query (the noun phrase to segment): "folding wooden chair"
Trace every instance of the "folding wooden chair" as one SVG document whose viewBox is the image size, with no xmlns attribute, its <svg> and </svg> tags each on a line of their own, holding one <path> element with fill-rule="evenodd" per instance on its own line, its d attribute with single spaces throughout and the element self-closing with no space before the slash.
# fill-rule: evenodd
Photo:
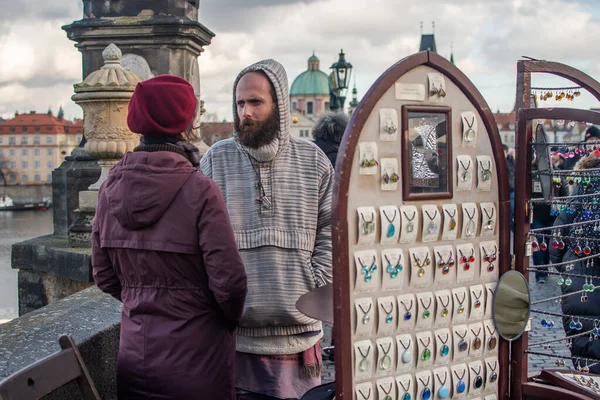
<svg viewBox="0 0 600 400">
<path fill-rule="evenodd" d="M 35 363 L 13 374 L 0 383 L 0 400 L 37 400 L 70 382 L 76 381 L 84 399 L 89 400 L 101 400 L 100 396 L 91 379 L 87 369 L 72 337 L 66 334 L 58 339 L 62 350 Z"/>
</svg>

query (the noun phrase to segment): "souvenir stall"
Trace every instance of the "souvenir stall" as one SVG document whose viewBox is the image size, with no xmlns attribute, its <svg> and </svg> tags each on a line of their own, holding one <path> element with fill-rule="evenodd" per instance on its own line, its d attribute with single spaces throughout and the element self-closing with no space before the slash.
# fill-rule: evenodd
<svg viewBox="0 0 600 400">
<path fill-rule="evenodd" d="M 575 135 L 593 125 L 600 125 L 600 112 L 566 108 L 529 108 L 532 101 L 544 101 L 551 98 L 557 101 L 573 102 L 585 89 L 600 100 L 600 84 L 582 72 L 562 64 L 544 61 L 529 60 L 518 62 L 518 89 L 521 101 L 517 124 L 517 151 L 516 170 L 524 172 L 515 177 L 515 268 L 529 278 L 535 273 L 544 272 L 550 276 L 546 284 L 558 286 L 558 295 L 552 294 L 552 288 L 531 304 L 531 329 L 512 343 L 511 357 L 514 361 L 514 368 L 511 378 L 511 398 L 531 398 L 600 399 L 600 378 L 592 372 L 598 372 L 600 341 L 600 312 L 596 287 L 600 285 L 600 240 L 597 235 L 600 230 L 600 142 L 584 141 L 583 134 L 566 141 L 548 140 L 546 129 L 555 125 L 570 126 Z M 569 79 L 578 85 L 558 88 L 531 88 L 531 72 L 551 73 Z M 541 205 L 547 207 L 556 219 L 551 226 L 531 229 L 535 209 Z M 528 374 L 528 358 L 534 356 L 546 361 L 555 368 L 546 369 L 534 375 Z M 550 263 L 530 266 L 530 256 L 535 252 L 550 252 Z"/>
<path fill-rule="evenodd" d="M 336 186 L 332 216 L 334 271 L 333 291 L 336 386 L 336 399 L 376 400 L 507 399 L 509 383 L 509 343 L 500 336 L 493 316 L 511 317 L 493 307 L 499 279 L 509 268 L 509 198 L 506 166 L 501 142 L 493 116 L 481 95 L 463 73 L 445 59 L 432 52 L 421 52 L 399 61 L 376 81 L 353 114 L 342 143 L 336 167 Z M 527 313 L 529 299 L 523 279 L 522 309 Z"/>
</svg>

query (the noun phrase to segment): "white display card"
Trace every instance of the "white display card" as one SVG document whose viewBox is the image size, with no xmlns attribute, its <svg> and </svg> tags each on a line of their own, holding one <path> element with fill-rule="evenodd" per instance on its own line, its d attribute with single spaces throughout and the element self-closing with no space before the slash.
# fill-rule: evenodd
<svg viewBox="0 0 600 400">
<path fill-rule="evenodd" d="M 357 228 L 358 236 L 357 245 L 371 245 L 375 244 L 377 231 L 377 215 L 375 207 L 357 207 Z"/>
<path fill-rule="evenodd" d="M 485 284 L 486 290 L 486 302 L 485 315 L 484 313 L 485 318 L 491 318 L 492 316 L 493 304 L 493 300 L 497 284 L 497 281 Z"/>
<path fill-rule="evenodd" d="M 477 156 L 477 191 L 490 191 L 493 178 L 493 163 L 490 156 L 485 155 Z"/>
<path fill-rule="evenodd" d="M 381 191 L 396 191 L 398 188 L 398 184 L 400 179 L 398 166 L 398 160 L 395 158 L 383 158 L 380 160 L 381 166 Z"/>
<path fill-rule="evenodd" d="M 468 328 L 471 335 L 471 340 L 469 354 L 470 357 L 480 357 L 483 353 L 485 345 L 484 339 L 485 339 L 483 323 L 479 323 L 469 324 Z"/>
<path fill-rule="evenodd" d="M 355 399 L 358 400 L 375 400 L 373 388 L 373 386 L 371 382 L 366 382 L 364 383 L 356 384 L 355 389 Z"/>
<path fill-rule="evenodd" d="M 421 209 L 422 209 L 422 218 L 423 222 L 422 231 L 422 243 L 437 241 L 441 230 L 442 222 L 442 216 L 436 205 L 423 205 Z"/>
<path fill-rule="evenodd" d="M 497 281 L 499 273 L 499 255 L 498 246 L 496 241 L 488 241 L 484 242 L 480 242 L 481 275 L 482 280 L 485 282 Z"/>
<path fill-rule="evenodd" d="M 470 379 L 469 380 L 469 395 L 479 395 L 483 390 L 484 383 L 485 379 L 485 372 L 483 364 L 481 361 L 473 361 L 468 363 Z"/>
<path fill-rule="evenodd" d="M 479 262 L 478 264 L 479 257 L 471 243 L 466 243 L 456 245 L 456 266 L 457 282 L 460 283 L 468 282 L 474 279 L 479 268 Z"/>
<path fill-rule="evenodd" d="M 470 307 L 470 320 L 479 320 L 483 318 L 484 314 L 485 303 L 486 297 L 486 288 L 482 285 L 474 285 L 469 287 Z"/>
<path fill-rule="evenodd" d="M 475 168 L 473 160 L 470 156 L 466 155 L 458 155 L 456 164 L 457 166 L 457 175 L 456 179 L 457 185 L 457 191 L 471 191 L 472 187 L 473 177 Z"/>
<path fill-rule="evenodd" d="M 428 247 L 419 247 L 417 248 L 410 248 L 409 253 L 411 269 L 410 286 L 416 288 L 429 286 L 433 281 L 433 259 L 430 251 Z"/>
<path fill-rule="evenodd" d="M 452 329 L 453 337 L 453 350 L 454 356 L 453 361 L 463 360 L 467 358 L 469 353 L 471 335 L 467 325 L 460 325 L 458 326 L 454 326 L 450 329 Z"/>
<path fill-rule="evenodd" d="M 434 264 L 435 285 L 445 287 L 454 280 L 456 273 L 456 257 L 452 245 L 448 245 L 444 246 L 438 246 L 433 248 Z"/>
<path fill-rule="evenodd" d="M 450 363 L 452 359 L 453 355 L 453 336 L 449 328 L 443 328 L 437 330 L 434 332 L 436 345 L 435 364 L 438 365 L 445 365 Z"/>
<path fill-rule="evenodd" d="M 431 102 L 442 102 L 447 95 L 446 90 L 445 80 L 443 75 L 438 73 L 428 73 L 428 100 Z"/>
<path fill-rule="evenodd" d="M 467 391 L 469 383 L 469 377 L 468 366 L 465 364 L 459 364 L 451 366 L 452 375 L 453 399 L 458 398 L 463 398 L 467 396 Z"/>
<path fill-rule="evenodd" d="M 393 244 L 397 243 L 401 227 L 400 224 L 401 219 L 400 212 L 396 206 L 382 206 L 378 209 L 380 210 L 381 232 L 381 239 L 380 241 L 382 245 L 386 245 Z"/>
<path fill-rule="evenodd" d="M 429 330 L 424 332 L 420 332 L 415 335 L 417 347 L 417 368 L 421 369 L 430 367 L 433 363 L 434 358 L 435 354 L 435 341 L 433 335 Z"/>
<path fill-rule="evenodd" d="M 442 290 L 434 292 L 434 296 L 436 304 L 436 309 L 434 326 L 436 327 L 449 326 L 452 319 L 453 304 L 452 300 L 453 296 L 450 290 Z"/>
<path fill-rule="evenodd" d="M 395 381 L 393 377 L 388 377 L 390 378 L 385 378 L 377 380 L 376 383 L 377 391 L 378 395 L 377 400 L 397 400 L 396 393 L 396 385 Z"/>
<path fill-rule="evenodd" d="M 416 324 L 417 328 L 430 328 L 435 318 L 435 301 L 434 296 L 432 292 L 424 292 L 416 294 L 417 302 L 417 307 Z"/>
<path fill-rule="evenodd" d="M 496 230 L 497 222 L 497 211 L 494 203 L 490 202 L 483 202 L 480 204 L 481 212 L 481 237 L 487 237 L 494 236 Z"/>
<path fill-rule="evenodd" d="M 395 330 L 397 318 L 396 299 L 394 296 L 388 296 L 386 297 L 381 297 L 377 299 L 378 307 L 378 327 L 377 334 L 392 334 Z"/>
<path fill-rule="evenodd" d="M 359 298 L 354 300 L 354 303 L 356 315 L 355 335 L 359 337 L 367 337 L 374 333 L 374 329 L 376 321 L 376 312 L 372 298 L 368 297 L 369 298 Z"/>
<path fill-rule="evenodd" d="M 395 357 L 396 353 L 394 345 L 394 339 L 391 337 L 384 338 L 376 339 L 377 361 L 376 366 L 377 376 L 386 376 L 392 374 L 394 370 L 395 361 Z"/>
<path fill-rule="evenodd" d="M 428 370 L 424 371 L 420 371 L 415 374 L 415 381 L 417 389 L 417 394 L 422 394 L 425 388 L 428 388 L 431 392 L 431 397 L 433 397 L 433 392 L 434 388 L 433 387 L 434 383 L 433 380 L 432 371 Z"/>
<path fill-rule="evenodd" d="M 479 219 L 478 210 L 477 204 L 473 203 L 463 203 L 462 206 L 463 223 L 462 232 L 462 239 L 471 239 L 477 237 L 478 227 L 478 223 Z"/>
<path fill-rule="evenodd" d="M 399 376 L 395 378 L 398 391 L 398 400 L 403 400 L 407 392 L 411 399 L 414 398 L 415 394 L 416 385 L 414 382 L 413 376 L 409 374 Z"/>
<path fill-rule="evenodd" d="M 370 378 L 374 370 L 375 350 L 371 341 L 369 340 L 363 340 L 354 343 L 355 376 L 357 380 L 367 379 Z"/>
<path fill-rule="evenodd" d="M 354 253 L 356 277 L 355 278 L 355 292 L 372 292 L 377 290 L 380 273 L 379 263 L 377 257 L 377 250 L 365 250 L 363 251 L 358 251 Z"/>
<path fill-rule="evenodd" d="M 405 334 L 403 335 L 396 336 L 397 362 L 397 372 L 410 371 L 413 367 L 417 348 L 415 342 L 410 334 Z"/>
<path fill-rule="evenodd" d="M 461 113 L 462 131 L 462 147 L 476 147 L 476 143 L 478 134 L 478 122 L 475 113 L 471 111 L 465 111 Z"/>
<path fill-rule="evenodd" d="M 416 298 L 414 294 L 404 294 L 397 296 L 398 315 L 398 331 L 402 332 L 411 331 L 415 325 L 417 309 Z"/>
<path fill-rule="evenodd" d="M 383 108 L 379 110 L 380 120 L 380 141 L 384 142 L 389 141 L 397 141 L 398 137 L 399 126 L 398 121 L 398 117 L 396 109 L 387 108 Z"/>
<path fill-rule="evenodd" d="M 484 392 L 496 392 L 498 383 L 500 370 L 499 366 L 498 357 L 489 357 L 484 360 L 485 366 L 484 366 L 486 371 L 485 373 L 486 379 L 484 379 L 485 383 Z"/>
<path fill-rule="evenodd" d="M 484 355 L 494 355 L 498 353 L 499 336 L 496 330 L 494 322 L 491 318 L 483 322 L 485 331 L 485 344 Z"/>
<path fill-rule="evenodd" d="M 453 314 L 452 323 L 455 324 L 460 323 L 466 321 L 469 314 L 469 304 L 470 306 L 468 291 L 466 287 L 461 287 L 452 289 L 453 299 Z"/>
<path fill-rule="evenodd" d="M 419 214 L 416 206 L 402 206 L 400 208 L 402 223 L 402 228 L 400 236 L 400 243 L 414 243 L 416 240 L 418 231 L 419 223 Z"/>
<path fill-rule="evenodd" d="M 363 142 L 359 144 L 359 175 L 377 175 L 378 165 L 378 161 L 377 144 L 374 142 Z"/>
<path fill-rule="evenodd" d="M 456 204 L 445 204 L 442 206 L 443 212 L 443 223 L 442 240 L 446 241 L 451 241 L 456 240 L 459 228 L 460 220 L 458 210 Z"/>
<path fill-rule="evenodd" d="M 452 389 L 451 385 L 452 381 L 451 377 L 451 373 L 449 369 L 444 367 L 437 368 L 433 371 L 434 383 L 434 387 L 433 391 L 435 395 L 433 398 L 436 400 L 442 400 L 450 398 L 450 394 L 452 393 Z M 440 395 L 443 393 L 443 396 Z"/>
<path fill-rule="evenodd" d="M 395 82 L 395 100 L 406 100 L 421 101 L 425 101 L 426 95 L 426 89 L 424 84 L 418 84 Z"/>
<path fill-rule="evenodd" d="M 391 249 L 385 249 L 381 251 L 382 281 L 382 291 L 397 290 L 403 288 L 406 274 L 408 269 L 404 255 L 404 251 L 399 248 L 395 248 Z"/>
</svg>

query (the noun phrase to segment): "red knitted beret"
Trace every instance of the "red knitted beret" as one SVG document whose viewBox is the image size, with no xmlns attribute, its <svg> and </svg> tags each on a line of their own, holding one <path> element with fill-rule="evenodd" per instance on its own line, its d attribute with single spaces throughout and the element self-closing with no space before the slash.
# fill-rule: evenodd
<svg viewBox="0 0 600 400">
<path fill-rule="evenodd" d="M 193 87 L 185 80 L 173 75 L 160 75 L 151 79 L 138 83 L 129 104 L 127 122 L 130 130 L 135 133 L 147 135 L 177 135 L 183 132 L 192 121 L 195 115 L 197 102 Z"/>
</svg>

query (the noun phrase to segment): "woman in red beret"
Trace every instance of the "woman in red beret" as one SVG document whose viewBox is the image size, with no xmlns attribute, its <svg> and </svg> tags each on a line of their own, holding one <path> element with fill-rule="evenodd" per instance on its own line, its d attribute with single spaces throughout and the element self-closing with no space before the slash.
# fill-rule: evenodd
<svg viewBox="0 0 600 400">
<path fill-rule="evenodd" d="M 186 140 L 192 138 L 197 102 L 192 85 L 177 76 L 162 75 L 138 84 L 129 105 L 128 124 L 131 131 L 142 135 L 140 145 L 128 154 L 111 170 L 108 178 L 100 190 L 92 234 L 92 259 L 94 279 L 99 288 L 123 303 L 117 373 L 118 399 L 236 399 L 233 370 L 235 351 L 235 330 L 241 315 L 247 290 L 245 269 L 239 254 L 225 205 L 216 184 L 197 170 L 199 158 L 197 149 Z"/>
</svg>

